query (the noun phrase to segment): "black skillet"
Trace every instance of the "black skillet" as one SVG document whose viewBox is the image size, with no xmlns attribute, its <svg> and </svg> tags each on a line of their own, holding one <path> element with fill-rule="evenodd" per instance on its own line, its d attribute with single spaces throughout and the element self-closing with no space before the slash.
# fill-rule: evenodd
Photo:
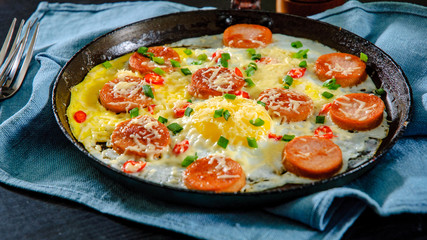
<svg viewBox="0 0 427 240">
<path fill-rule="evenodd" d="M 296 16 L 265 12 L 222 10 L 208 10 L 173 14 L 141 21 L 119 28 L 96 39 L 78 51 L 64 67 L 59 74 L 55 83 L 52 97 L 54 114 L 60 127 L 68 139 L 81 151 L 89 157 L 97 168 L 119 182 L 148 194 L 165 200 L 202 206 L 216 207 L 265 206 L 285 201 L 289 199 L 343 185 L 358 177 L 373 167 L 383 154 L 393 145 L 408 123 L 412 99 L 411 90 L 405 75 L 399 66 L 383 51 L 368 41 L 346 30 L 318 21 Z M 286 185 L 262 192 L 242 193 L 216 193 L 186 190 L 163 185 L 137 178 L 111 168 L 90 154 L 72 135 L 67 119 L 66 110 L 70 100 L 70 88 L 81 82 L 90 69 L 108 59 L 112 59 L 136 50 L 140 46 L 149 46 L 167 44 L 181 39 L 221 33 L 229 26 L 238 23 L 249 23 L 263 25 L 271 29 L 272 33 L 278 33 L 315 40 L 339 51 L 358 55 L 362 52 L 368 55 L 367 70 L 377 87 L 382 87 L 387 92 L 382 97 L 386 105 L 390 128 L 388 136 L 382 143 L 373 158 L 362 163 L 351 165 L 347 171 L 334 177 L 313 183 L 298 185 Z"/>
</svg>

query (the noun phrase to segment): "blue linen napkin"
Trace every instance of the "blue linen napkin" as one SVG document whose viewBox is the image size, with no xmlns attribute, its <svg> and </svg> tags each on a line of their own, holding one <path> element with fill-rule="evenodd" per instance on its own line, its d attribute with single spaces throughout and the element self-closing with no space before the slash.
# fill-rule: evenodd
<svg viewBox="0 0 427 240">
<path fill-rule="evenodd" d="M 354 1 L 311 17 L 341 26 L 375 43 L 394 58 L 402 67 L 411 82 L 414 94 L 414 117 L 407 130 L 407 136 L 399 140 L 395 146 L 378 161 L 378 165 L 371 171 L 348 185 L 303 197 L 269 209 L 241 210 L 216 210 L 170 204 L 146 197 L 143 193 L 134 192 L 116 183 L 93 168 L 88 159 L 65 138 L 55 122 L 51 109 L 50 95 L 53 81 L 61 68 L 75 52 L 96 37 L 119 26 L 158 15 L 181 11 L 195 10 L 195 8 L 167 2 L 129 2 L 93 5 L 41 3 L 29 20 L 39 19 L 41 25 L 34 58 L 24 84 L 19 92 L 11 99 L 0 103 L 0 181 L 10 185 L 64 198 L 78 202 L 104 213 L 206 239 L 339 239 L 366 207 L 370 207 L 383 216 L 401 213 L 427 213 L 427 190 L 419 187 L 427 185 L 427 165 L 424 154 L 427 150 L 426 125 L 427 118 L 426 71 L 427 51 L 425 46 L 427 19 L 427 9 L 416 5 L 397 3 L 376 3 L 364 4 Z"/>
</svg>

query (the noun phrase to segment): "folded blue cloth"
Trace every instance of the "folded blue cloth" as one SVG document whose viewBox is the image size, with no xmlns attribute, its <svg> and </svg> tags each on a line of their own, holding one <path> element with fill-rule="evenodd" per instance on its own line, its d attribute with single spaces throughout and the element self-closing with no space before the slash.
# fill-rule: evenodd
<svg viewBox="0 0 427 240">
<path fill-rule="evenodd" d="M 129 2 L 93 5 L 41 3 L 29 20 L 38 18 L 40 22 L 40 32 L 36 47 L 35 57 L 21 90 L 12 99 L 0 102 L 0 181 L 9 185 L 60 197 L 78 202 L 104 213 L 206 239 L 339 239 L 366 207 L 371 207 L 382 216 L 403 213 L 427 213 L 427 163 L 424 156 L 427 151 L 426 125 L 427 113 L 427 82 L 426 75 L 427 52 L 425 42 L 427 31 L 427 9 L 421 6 L 399 3 L 377 3 L 363 4 L 355 1 L 311 17 L 343 27 L 375 43 L 394 58 L 402 67 L 412 85 L 414 96 L 414 117 L 407 130 L 407 136 L 400 139 L 392 149 L 380 159 L 374 169 L 346 186 L 332 189 L 300 198 L 276 207 L 247 211 L 217 210 L 170 204 L 147 197 L 142 193 L 132 191 L 113 181 L 95 169 L 85 155 L 81 153 L 65 138 L 55 122 L 52 112 L 50 99 L 52 84 L 59 70 L 75 52 L 96 37 L 117 27 L 143 19 L 173 12 L 192 10 L 196 8 L 167 2 Z"/>
</svg>

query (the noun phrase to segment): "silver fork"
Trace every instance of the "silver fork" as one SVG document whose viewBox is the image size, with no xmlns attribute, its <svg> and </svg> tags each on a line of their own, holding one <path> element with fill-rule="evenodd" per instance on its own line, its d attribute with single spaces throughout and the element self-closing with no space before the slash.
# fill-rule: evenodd
<svg viewBox="0 0 427 240">
<path fill-rule="evenodd" d="M 33 53 L 34 47 L 38 32 L 39 27 L 39 23 L 37 23 L 31 37 L 31 41 L 29 45 L 24 59 L 21 64 L 21 60 L 29 39 L 31 30 L 33 29 L 37 19 L 33 22 L 29 23 L 27 28 L 24 32 L 23 26 L 26 21 L 22 20 L 10 49 L 9 48 L 13 38 L 13 34 L 17 19 L 15 18 L 12 22 L 4 43 L 0 51 L 0 100 L 6 99 L 14 95 L 18 91 L 21 86 L 28 69 Z M 18 69 L 20 70 L 17 76 L 16 75 Z"/>
</svg>

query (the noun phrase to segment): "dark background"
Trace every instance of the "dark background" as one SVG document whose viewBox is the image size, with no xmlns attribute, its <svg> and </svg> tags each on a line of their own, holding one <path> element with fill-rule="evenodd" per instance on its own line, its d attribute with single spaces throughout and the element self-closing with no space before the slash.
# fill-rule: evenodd
<svg viewBox="0 0 427 240">
<path fill-rule="evenodd" d="M 55 197 L 32 192 L 8 186 L 0 183 L 0 239 L 146 239 L 155 240 L 194 239 L 184 235 L 102 214 L 82 205 L 66 200 Z M 351 228 L 345 233 L 344 239 L 427 239 L 427 216 L 419 214 L 405 214 L 387 217 L 380 217 L 370 209 L 367 209 Z M 35 11 L 40 1 L 24 0 L 0 0 L 0 44 L 3 41 L 13 18 L 26 19 Z M 198 7 L 207 6 L 212 6 L 225 9 L 229 8 L 229 1 L 225 0 L 172 0 L 177 2 Z M 66 1 L 58 0 L 50 2 L 70 2 L 88 4 L 92 4 L 117 1 L 105 0 L 70 0 Z M 262 10 L 275 11 L 275 0 L 262 0 Z M 427 0 L 412 0 L 408 2 L 427 6 Z M 361 0 L 361 2 L 371 2 L 374 0 Z"/>
</svg>

